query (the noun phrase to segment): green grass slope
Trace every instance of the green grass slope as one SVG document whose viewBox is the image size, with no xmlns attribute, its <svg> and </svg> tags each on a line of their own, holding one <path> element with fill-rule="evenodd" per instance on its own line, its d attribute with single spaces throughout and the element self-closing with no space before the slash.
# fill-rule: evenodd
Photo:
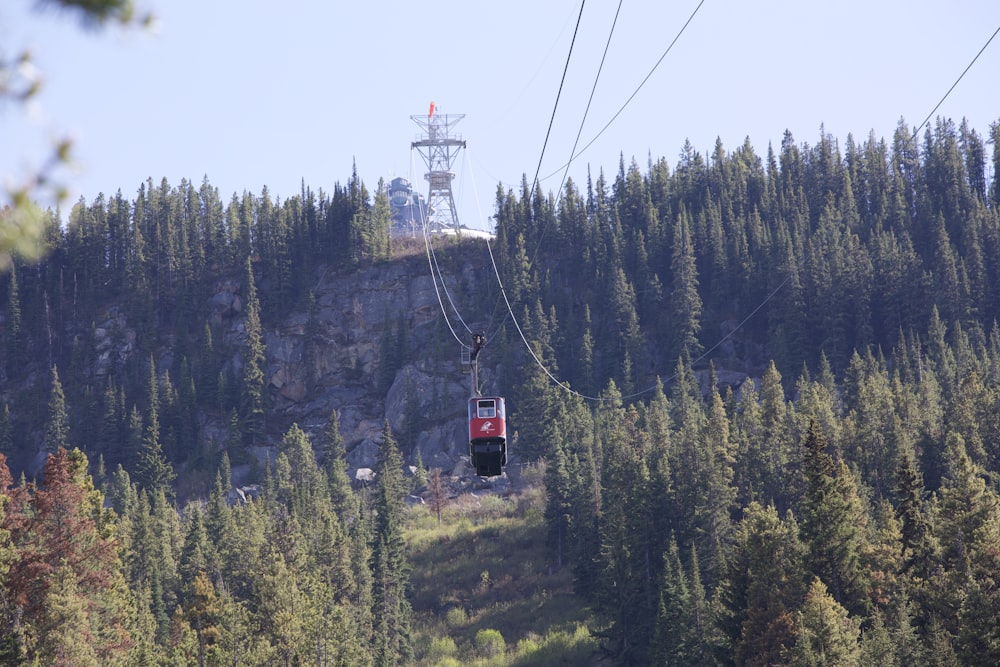
<svg viewBox="0 0 1000 667">
<path fill-rule="evenodd" d="M 416 657 L 420 666 L 460 666 L 603 665 L 596 636 L 601 626 L 586 603 L 573 593 L 570 572 L 551 570 L 545 549 L 544 492 L 539 482 L 508 496 L 465 494 L 449 501 L 443 509 L 440 526 L 434 512 L 427 506 L 412 507 L 407 534 L 410 559 Z"/>
</svg>

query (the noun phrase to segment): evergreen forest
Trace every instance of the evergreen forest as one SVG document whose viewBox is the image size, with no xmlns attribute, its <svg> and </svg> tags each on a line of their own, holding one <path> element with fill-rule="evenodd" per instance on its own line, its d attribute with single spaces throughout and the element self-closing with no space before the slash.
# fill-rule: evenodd
<svg viewBox="0 0 1000 667">
<path fill-rule="evenodd" d="M 703 155 L 687 144 L 673 165 L 665 158 L 626 162 L 550 193 L 528 183 L 496 190 L 494 241 L 453 241 L 447 255 L 454 261 L 491 252 L 499 278 L 480 303 L 516 438 L 512 445 L 538 493 L 497 499 L 521 510 L 535 540 L 508 543 L 510 551 L 541 546 L 539 570 L 565 578 L 576 609 L 587 611 L 573 665 L 1000 665 L 1000 249 L 1000 122 L 985 136 L 941 117 L 920 136 L 901 120 L 892 139 L 838 140 L 821 130 L 815 145 L 788 135 L 761 156 L 749 143 Z M 284 199 L 244 192 L 224 201 L 210 182 L 142 182 L 132 197 L 119 192 L 46 212 L 43 259 L 15 258 L 0 280 L 5 300 L 0 331 L 0 663 L 68 665 L 558 665 L 545 636 L 481 630 L 472 638 L 449 636 L 455 604 L 423 605 L 413 584 L 434 577 L 413 567 L 414 529 L 450 503 L 439 469 L 424 470 L 409 433 L 394 432 L 386 417 L 372 483 L 352 484 L 336 409 L 320 432 L 309 434 L 277 414 L 264 370 L 269 353 L 262 333 L 294 312 L 310 312 L 317 275 L 377 269 L 401 260 L 384 182 L 369 190 L 355 173 L 328 191 L 309 188 Z M 242 336 L 230 341 L 212 326 L 208 303 L 225 279 L 241 284 Z M 249 486 L 233 489 L 233 468 L 262 445 L 276 452 Z M 131 334 L 106 352 L 102 322 L 127 320 Z M 382 369 L 402 367 L 387 351 L 423 352 L 389 344 L 381 353 Z M 481 590 L 491 590 L 498 565 L 484 564 Z M 433 510 L 405 503 L 410 495 L 425 495 Z M 505 531 L 493 530 L 487 539 L 504 545 Z"/>
</svg>

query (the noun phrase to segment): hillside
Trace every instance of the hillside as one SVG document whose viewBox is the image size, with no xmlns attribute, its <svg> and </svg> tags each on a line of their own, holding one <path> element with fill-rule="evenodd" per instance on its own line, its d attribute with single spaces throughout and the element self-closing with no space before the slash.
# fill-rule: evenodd
<svg viewBox="0 0 1000 667">
<path fill-rule="evenodd" d="M 1000 126 L 989 139 L 941 119 L 918 143 L 903 126 L 890 141 L 783 143 L 760 158 L 749 145 L 703 157 L 687 147 L 674 167 L 662 159 L 566 186 L 558 198 L 527 187 L 495 194 L 496 239 L 422 242 L 391 237 L 385 191 L 371 193 L 357 180 L 279 202 L 245 193 L 224 205 L 212 185 L 142 183 L 134 200 L 100 197 L 49 217 L 50 252 L 39 264 L 19 260 L 0 280 L 4 292 L 0 443 L 12 466 L 0 466 L 9 569 L 3 581 L 5 655 L 45 662 L 50 647 L 93 647 L 94 657 L 198 663 L 455 664 L 526 664 L 556 646 L 599 664 L 995 664 L 1000 661 L 998 554 L 1000 539 L 1000 184 Z M 460 360 L 464 334 L 487 333 L 481 368 L 484 387 L 507 398 L 513 458 L 500 479 L 480 481 L 468 467 L 465 403 L 470 387 Z M 446 497 L 442 526 L 426 508 Z"/>
<path fill-rule="evenodd" d="M 483 494 L 462 494 L 445 504 L 440 526 L 433 511 L 427 504 L 411 509 L 408 543 L 413 572 L 411 597 L 415 618 L 418 665 L 440 665 L 449 657 L 463 664 L 558 665 L 602 664 L 598 638 L 593 633 L 601 629 L 585 600 L 574 594 L 570 573 L 551 568 L 545 543 L 544 497 L 539 470 L 533 470 L 512 493 L 503 495 Z M 483 637 L 495 632 L 504 640 L 499 649 Z"/>
<path fill-rule="evenodd" d="M 267 414 L 257 439 L 234 446 L 228 404 L 238 406 L 238 397 L 226 397 L 226 382 L 238 383 L 245 367 L 247 276 L 236 272 L 213 277 L 203 303 L 192 314 L 184 330 L 209 332 L 211 348 L 200 357 L 182 357 L 175 332 L 151 335 L 127 315 L 127 299 L 94 303 L 95 311 L 70 324 L 53 342 L 53 348 L 71 338 L 74 348 L 85 345 L 91 356 L 74 362 L 87 391 L 70 380 L 69 418 L 77 423 L 99 416 L 109 406 L 79 405 L 74 398 L 129 382 L 128 377 L 155 371 L 166 384 L 166 403 L 174 421 L 165 421 L 164 450 L 179 474 L 181 495 L 208 493 L 215 467 L 203 467 L 226 449 L 233 459 L 236 482 L 254 483 L 269 455 L 273 461 L 276 441 L 294 423 L 316 440 L 334 409 L 338 415 L 351 470 L 373 468 L 384 420 L 405 437 L 406 459 L 451 470 L 467 455 L 465 404 L 471 390 L 468 369 L 461 364 L 461 346 L 442 325 L 441 309 L 422 244 L 409 249 L 403 240 L 395 260 L 344 270 L 325 265 L 316 267 L 305 309 L 283 308 L 280 317 L 264 310 L 259 341 L 266 351 L 262 366 Z M 11 411 L 18 446 L 8 452 L 14 466 L 32 475 L 41 467 L 44 431 L 40 422 L 28 423 L 25 406 L 48 394 L 51 378 L 41 357 L 10 373 L 3 385 L 3 399 Z M 480 241 L 457 245 L 447 241 L 437 252 L 442 279 L 452 286 L 453 297 L 468 307 L 495 279 Z M 497 392 L 499 362 L 485 353 L 480 361 L 481 387 Z M 136 464 L 117 446 L 103 447 L 90 441 L 87 451 L 103 455 L 107 466 Z M 176 381 L 189 382 L 206 377 L 211 399 L 203 389 L 184 396 Z M 197 432 L 183 433 L 182 419 L 190 419 Z M 213 363 L 209 372 L 191 368 L 192 363 Z M 262 291 L 269 288 L 268 276 L 255 277 Z M 59 375 L 63 384 L 68 384 L 65 370 Z M 67 444 L 80 442 L 74 433 Z"/>
</svg>

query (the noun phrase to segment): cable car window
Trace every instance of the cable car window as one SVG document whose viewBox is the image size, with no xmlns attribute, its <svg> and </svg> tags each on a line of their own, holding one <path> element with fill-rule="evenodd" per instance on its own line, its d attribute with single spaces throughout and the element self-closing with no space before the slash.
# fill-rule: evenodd
<svg viewBox="0 0 1000 667">
<path fill-rule="evenodd" d="M 477 417 L 481 419 L 486 418 L 495 418 L 496 414 L 495 401 L 491 400 L 485 401 L 478 401 Z"/>
</svg>

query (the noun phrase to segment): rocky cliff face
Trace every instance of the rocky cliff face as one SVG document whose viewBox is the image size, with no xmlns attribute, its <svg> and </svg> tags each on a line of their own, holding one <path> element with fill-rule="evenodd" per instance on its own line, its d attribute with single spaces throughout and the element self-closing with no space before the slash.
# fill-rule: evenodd
<svg viewBox="0 0 1000 667">
<path fill-rule="evenodd" d="M 440 267 L 448 294 L 437 292 L 426 256 L 417 255 L 351 272 L 319 275 L 314 290 L 316 306 L 311 324 L 309 312 L 294 312 L 275 326 L 265 326 L 267 373 L 271 394 L 271 429 L 280 433 L 294 422 L 317 441 L 333 409 L 337 411 L 352 470 L 373 467 L 386 418 L 390 424 L 404 454 L 413 462 L 418 451 L 425 465 L 451 471 L 461 464 L 468 448 L 465 406 L 472 387 L 467 367 L 461 364 L 461 346 L 445 324 L 441 303 L 446 307 L 456 333 L 468 344 L 472 339 L 450 310 L 449 295 L 465 319 L 492 308 L 492 299 L 485 308 L 482 302 L 495 279 L 485 251 L 480 262 L 465 260 L 454 268 Z M 212 298 L 214 316 L 232 344 L 242 340 L 243 321 L 237 285 L 226 282 Z M 485 392 L 498 391 L 496 359 L 485 353 L 480 363 L 480 384 Z M 393 373 L 385 374 L 387 344 L 404 346 Z"/>
<path fill-rule="evenodd" d="M 274 460 L 277 444 L 294 422 L 307 433 L 317 448 L 333 409 L 338 413 L 351 473 L 374 466 L 386 419 L 408 463 L 415 464 L 418 453 L 426 468 L 437 467 L 452 475 L 475 475 L 469 464 L 466 407 L 472 388 L 468 366 L 462 364 L 462 344 L 471 345 L 472 331 L 491 328 L 488 318 L 495 315 L 497 287 L 493 268 L 482 239 L 465 239 L 462 243 L 442 242 L 436 257 L 447 293 L 436 287 L 423 245 L 392 261 L 355 269 L 322 269 L 310 277 L 315 304 L 308 312 L 300 308 L 279 319 L 268 309 L 269 275 L 257 275 L 268 385 L 266 444 L 254 452 L 258 461 Z M 159 372 L 176 367 L 177 341 L 137 330 L 118 303 L 108 303 L 97 313 L 80 318 L 57 335 L 91 343 L 83 347 L 85 374 L 95 387 L 107 386 L 106 378 L 127 367 L 144 368 L 151 352 Z M 216 351 L 224 355 L 223 375 L 236 378 L 242 377 L 246 286 L 241 275 L 221 277 L 197 310 L 210 326 Z M 0 363 L 0 398 L 16 416 L 37 413 L 39 400 L 49 392 L 50 376 L 46 365 L 34 362 L 15 383 L 9 379 Z M 198 408 L 198 436 L 205 451 L 220 451 L 229 438 L 229 416 L 210 400 Z M 41 421 L 21 429 L 14 464 L 33 477 L 45 461 Z M 480 386 L 483 392 L 502 394 L 499 352 L 489 345 L 479 359 Z M 190 469 L 184 460 L 172 461 L 181 477 Z M 235 482 L 247 482 L 247 470 L 233 469 Z M 441 310 L 443 301 L 455 333 L 450 332 Z M 189 331 L 204 330 L 206 322 L 192 322 Z M 97 459 L 93 443 L 80 443 Z M 452 310 L 452 301 L 466 322 L 460 322 Z M 70 404 L 77 415 L 88 406 Z M 5 325 L 0 311 L 0 334 Z"/>
</svg>

